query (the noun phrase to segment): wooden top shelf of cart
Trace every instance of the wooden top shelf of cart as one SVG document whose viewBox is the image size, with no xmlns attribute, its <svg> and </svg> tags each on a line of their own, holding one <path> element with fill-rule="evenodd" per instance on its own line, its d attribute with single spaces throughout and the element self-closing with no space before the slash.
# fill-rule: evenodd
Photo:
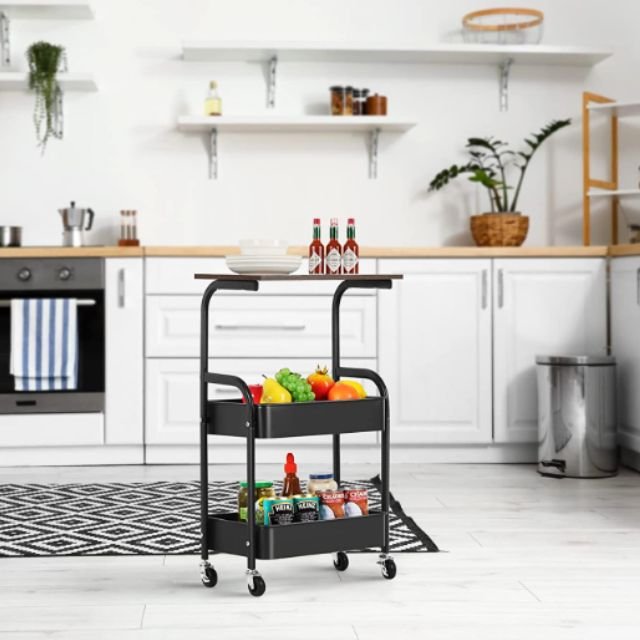
<svg viewBox="0 0 640 640">
<path fill-rule="evenodd" d="M 404 275 L 398 274 L 369 274 L 347 275 L 312 275 L 308 274 L 302 275 L 251 274 L 242 275 L 236 274 L 208 274 L 198 273 L 194 275 L 195 279 L 228 281 L 311 281 L 315 280 L 354 281 L 402 280 Z"/>
</svg>

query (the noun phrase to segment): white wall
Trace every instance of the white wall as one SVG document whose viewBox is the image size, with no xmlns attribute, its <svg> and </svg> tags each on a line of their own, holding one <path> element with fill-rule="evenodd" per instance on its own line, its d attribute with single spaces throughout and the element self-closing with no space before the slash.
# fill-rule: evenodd
<svg viewBox="0 0 640 640">
<path fill-rule="evenodd" d="M 174 124 L 179 113 L 200 113 L 209 78 L 219 80 L 226 114 L 263 112 L 266 105 L 262 67 L 243 63 L 187 63 L 180 60 L 180 43 L 186 39 L 279 39 L 321 41 L 429 43 L 456 39 L 460 17 L 469 10 L 493 4 L 485 1 L 357 0 L 94 0 L 95 22 L 13 22 L 14 67 L 25 68 L 22 52 L 37 38 L 67 45 L 71 70 L 94 72 L 99 84 L 99 94 L 66 94 L 66 140 L 52 141 L 44 157 L 37 151 L 31 118 L 33 98 L 27 93 L 0 93 L 0 223 L 24 224 L 26 244 L 57 244 L 61 228 L 56 209 L 72 199 L 97 211 L 99 232 L 90 237 L 96 243 L 113 241 L 119 208 L 138 208 L 143 239 L 146 244 L 220 244 L 248 236 L 281 236 L 297 243 L 307 243 L 312 216 L 357 216 L 361 243 L 411 245 L 469 244 L 467 215 L 487 207 L 471 185 L 461 183 L 438 195 L 427 194 L 428 181 L 438 169 L 462 157 L 465 136 L 492 134 L 514 142 L 553 118 L 576 117 L 576 122 L 538 155 L 521 198 L 521 209 L 532 216 L 529 245 L 579 243 L 581 222 L 580 95 L 585 88 L 624 99 L 638 99 L 637 79 L 640 48 L 636 36 L 640 6 L 635 0 L 581 0 L 510 2 L 542 8 L 546 13 L 545 43 L 614 46 L 616 55 L 591 70 L 541 67 L 513 68 L 509 113 L 498 112 L 497 69 L 484 66 L 280 64 L 277 111 L 300 114 L 326 101 L 330 84 L 343 83 L 369 87 L 389 96 L 392 114 L 416 116 L 420 125 L 404 136 L 382 136 L 379 180 L 368 181 L 364 135 L 220 135 L 220 180 L 208 181 L 204 138 L 178 133 Z M 622 171 L 623 180 L 635 184 L 640 158 L 630 153 Z M 623 147 L 638 145 L 638 125 L 623 123 Z M 595 240 L 606 240 L 601 223 Z"/>
</svg>

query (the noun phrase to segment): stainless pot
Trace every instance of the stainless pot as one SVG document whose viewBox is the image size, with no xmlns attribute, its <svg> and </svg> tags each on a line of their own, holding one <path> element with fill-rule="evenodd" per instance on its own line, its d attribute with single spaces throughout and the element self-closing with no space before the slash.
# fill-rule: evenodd
<svg viewBox="0 0 640 640">
<path fill-rule="evenodd" d="M 22 226 L 0 226 L 0 247 L 17 247 L 21 246 L 22 232 Z"/>
</svg>

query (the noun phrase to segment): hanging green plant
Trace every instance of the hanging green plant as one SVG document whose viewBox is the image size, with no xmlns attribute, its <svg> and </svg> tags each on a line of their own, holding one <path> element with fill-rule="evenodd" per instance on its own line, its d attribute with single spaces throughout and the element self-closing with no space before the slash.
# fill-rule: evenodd
<svg viewBox="0 0 640 640">
<path fill-rule="evenodd" d="M 48 139 L 52 137 L 58 139 L 63 138 L 62 113 L 62 91 L 57 80 L 57 73 L 63 69 L 65 51 L 63 47 L 45 42 L 36 42 L 29 47 L 26 54 L 29 66 L 29 88 L 35 92 L 34 122 L 38 142 L 44 154 Z"/>
</svg>

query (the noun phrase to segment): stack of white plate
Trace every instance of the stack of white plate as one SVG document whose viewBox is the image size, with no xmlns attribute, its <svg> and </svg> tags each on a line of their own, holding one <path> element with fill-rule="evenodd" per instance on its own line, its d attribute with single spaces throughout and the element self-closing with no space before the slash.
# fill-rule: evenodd
<svg viewBox="0 0 640 640">
<path fill-rule="evenodd" d="M 302 260 L 301 256 L 287 255 L 287 242 L 276 240 L 240 240 L 240 255 L 226 256 L 226 263 L 230 270 L 239 274 L 290 274 L 294 272 L 300 267 Z"/>
</svg>

